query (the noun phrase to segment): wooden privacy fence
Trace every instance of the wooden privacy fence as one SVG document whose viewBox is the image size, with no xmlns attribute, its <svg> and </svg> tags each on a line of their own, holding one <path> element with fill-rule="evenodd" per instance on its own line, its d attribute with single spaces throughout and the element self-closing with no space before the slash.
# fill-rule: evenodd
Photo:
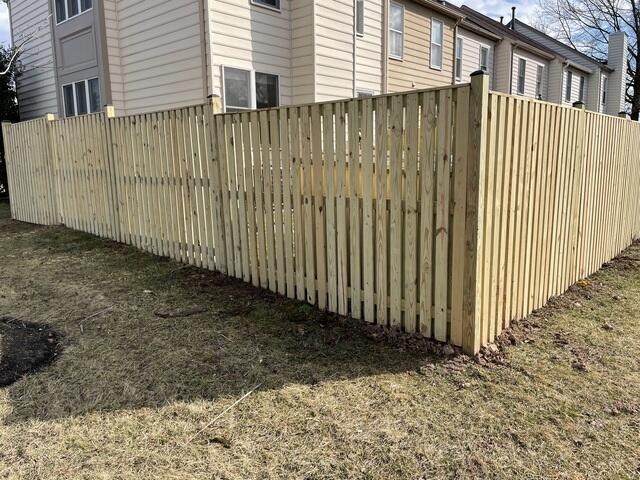
<svg viewBox="0 0 640 480">
<path fill-rule="evenodd" d="M 615 255 L 639 235 L 638 198 L 640 154 L 640 125 L 628 121 L 535 101 L 488 92 L 487 76 L 477 75 L 469 85 L 250 112 L 215 114 L 211 105 L 116 118 L 111 111 L 63 120 L 48 118 L 4 126 L 13 218 L 38 224 L 63 224 L 190 264 L 213 269 L 337 313 L 422 334 L 458 345 L 473 353 L 507 327 L 510 320 L 524 316 Z"/>
</svg>

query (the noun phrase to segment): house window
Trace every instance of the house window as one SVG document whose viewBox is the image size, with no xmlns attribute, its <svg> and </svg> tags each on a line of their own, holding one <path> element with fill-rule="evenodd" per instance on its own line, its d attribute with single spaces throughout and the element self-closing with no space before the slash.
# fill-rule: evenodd
<svg viewBox="0 0 640 480">
<path fill-rule="evenodd" d="M 456 40 L 455 63 L 455 76 L 456 80 L 461 80 L 462 76 L 462 66 L 463 44 L 463 39 L 459 37 Z"/>
<path fill-rule="evenodd" d="M 277 10 L 280 10 L 280 0 L 251 0 L 251 3 L 257 5 L 266 7 Z"/>
<path fill-rule="evenodd" d="M 601 101 L 602 105 L 606 105 L 607 96 L 608 78 L 608 77 L 604 76 L 602 82 L 602 97 Z"/>
<path fill-rule="evenodd" d="M 570 103 L 571 99 L 572 91 L 573 73 L 570 71 L 567 72 L 565 91 L 565 101 Z"/>
<path fill-rule="evenodd" d="M 224 79 L 224 90 L 225 112 L 233 112 L 259 108 L 270 108 L 279 106 L 279 77 L 275 75 L 228 67 L 224 67 L 223 71 Z"/>
<path fill-rule="evenodd" d="M 519 61 L 518 73 L 517 92 L 518 94 L 523 95 L 525 92 L 526 70 L 526 60 L 521 58 Z"/>
<path fill-rule="evenodd" d="M 438 69 L 442 69 L 442 55 L 443 33 L 443 25 L 442 21 L 436 19 L 432 19 L 431 26 L 431 60 L 430 64 L 431 68 Z"/>
<path fill-rule="evenodd" d="M 542 65 L 538 65 L 537 67 L 536 78 L 536 98 L 541 100 L 543 98 L 542 94 L 543 84 L 543 80 L 544 66 Z"/>
<path fill-rule="evenodd" d="M 480 60 L 479 65 L 480 69 L 484 72 L 488 72 L 488 62 L 489 48 L 487 47 L 481 46 L 480 49 Z"/>
<path fill-rule="evenodd" d="M 585 88 L 585 78 L 584 76 L 580 76 L 579 89 L 579 99 L 577 99 L 581 102 L 583 102 L 585 97 L 584 98 Z"/>
<path fill-rule="evenodd" d="M 389 39 L 389 57 L 397 59 L 403 59 L 404 17 L 404 6 L 391 1 L 390 8 Z"/>
<path fill-rule="evenodd" d="M 372 97 L 374 94 L 374 92 L 370 90 L 358 90 L 357 93 L 357 97 L 360 98 Z"/>
<path fill-rule="evenodd" d="M 278 76 L 270 74 L 255 72 L 256 109 L 277 107 L 279 104 L 279 85 Z"/>
<path fill-rule="evenodd" d="M 356 0 L 355 4 L 356 8 L 356 23 L 355 21 L 356 29 L 356 34 L 362 36 L 364 35 L 364 0 Z"/>
<path fill-rule="evenodd" d="M 89 10 L 92 8 L 92 0 L 55 0 L 56 23 L 61 23 Z"/>
<path fill-rule="evenodd" d="M 92 79 L 84 80 L 63 86 L 63 92 L 64 112 L 66 117 L 71 117 L 91 113 L 95 113 L 101 110 L 101 101 L 99 81 L 96 77 Z"/>
</svg>

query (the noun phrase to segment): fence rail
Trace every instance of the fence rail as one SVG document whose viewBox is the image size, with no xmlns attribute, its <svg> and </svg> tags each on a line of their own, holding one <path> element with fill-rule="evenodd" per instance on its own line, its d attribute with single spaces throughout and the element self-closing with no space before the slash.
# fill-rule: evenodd
<svg viewBox="0 0 640 480">
<path fill-rule="evenodd" d="M 616 254 L 639 235 L 638 209 L 640 125 L 625 120 L 489 92 L 486 76 L 476 76 L 469 85 L 242 113 L 215 114 L 211 104 L 118 118 L 109 112 L 61 120 L 50 117 L 13 125 L 4 123 L 12 208 L 15 219 L 42 224 L 63 224 L 200 267 L 214 269 L 329 311 L 415 332 L 464 347 L 469 353 L 495 338 L 512 319 L 522 317 Z"/>
</svg>

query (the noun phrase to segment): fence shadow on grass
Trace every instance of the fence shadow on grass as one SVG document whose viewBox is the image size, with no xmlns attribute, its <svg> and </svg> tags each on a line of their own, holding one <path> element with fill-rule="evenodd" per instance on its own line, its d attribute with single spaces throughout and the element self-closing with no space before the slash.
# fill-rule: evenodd
<svg viewBox="0 0 640 480">
<path fill-rule="evenodd" d="M 163 407 L 174 402 L 189 402 L 239 396 L 261 382 L 261 389 L 279 389 L 290 384 L 313 385 L 381 374 L 415 371 L 429 355 L 404 340 L 376 338 L 364 327 L 242 283 L 219 274 L 179 264 L 143 253 L 134 249 L 62 228 L 50 228 L 36 233 L 31 241 L 18 248 L 30 249 L 31 255 L 43 256 L 43 263 L 23 262 L 20 282 L 35 282 L 34 289 L 41 298 L 27 306 L 20 300 L 9 308 L 17 312 L 25 308 L 37 313 L 31 320 L 51 324 L 64 336 L 64 351 L 51 367 L 23 379 L 9 388 L 12 412 L 4 419 L 6 423 L 80 416 L 97 412 Z M 185 309 L 205 310 L 185 317 L 165 318 L 157 314 L 185 313 Z"/>
</svg>

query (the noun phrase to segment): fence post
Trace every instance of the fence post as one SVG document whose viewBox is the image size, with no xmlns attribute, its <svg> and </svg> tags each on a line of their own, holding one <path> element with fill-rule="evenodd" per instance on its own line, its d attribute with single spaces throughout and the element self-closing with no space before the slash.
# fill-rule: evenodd
<svg viewBox="0 0 640 480">
<path fill-rule="evenodd" d="M 111 229 L 111 239 L 122 242 L 120 227 L 120 210 L 117 173 L 115 155 L 113 147 L 111 124 L 110 119 L 115 117 L 115 107 L 108 105 L 103 110 L 103 117 L 106 147 L 106 162 L 107 170 L 106 174 L 107 180 L 107 188 L 109 204 Z"/>
<path fill-rule="evenodd" d="M 62 190 L 59 160 L 55 141 L 52 130 L 52 122 L 57 120 L 56 114 L 48 113 L 44 116 L 45 122 L 46 147 L 48 152 L 46 160 L 51 166 L 50 176 L 49 180 L 51 193 L 51 205 L 53 209 L 52 216 L 58 224 L 63 224 L 62 201 Z"/>
<path fill-rule="evenodd" d="M 485 72 L 476 71 L 471 76 L 469 107 L 467 175 L 467 181 L 464 273 L 463 312 L 463 351 L 474 356 L 481 348 L 481 320 L 480 313 L 481 289 L 482 285 L 478 274 L 480 270 L 478 264 L 482 260 L 477 254 L 482 241 L 484 201 L 485 159 L 489 90 L 489 77 Z"/>
<path fill-rule="evenodd" d="M 8 141 L 9 135 L 9 131 L 11 126 L 11 122 L 7 121 L 2 121 L 1 126 L 1 130 L 3 145 L 4 153 L 3 151 L 5 166 L 6 178 L 7 184 L 3 186 L 5 188 L 10 200 L 10 207 L 11 217 L 15 219 L 14 202 L 11 202 L 11 195 L 9 191 L 9 185 L 14 178 L 9 178 L 12 174 L 12 173 L 9 167 L 9 156 L 8 154 L 9 150 Z"/>
<path fill-rule="evenodd" d="M 584 102 L 574 102 L 573 107 L 580 110 L 579 114 L 578 131 L 574 153 L 575 157 L 575 163 L 571 219 L 572 223 L 571 228 L 571 252 L 570 265 L 574 270 L 571 274 L 571 284 L 584 276 L 578 263 L 581 257 L 580 253 L 582 246 L 582 239 L 583 235 L 581 218 L 582 212 L 582 208 L 581 204 L 583 197 L 582 191 L 583 185 L 583 172 L 585 160 L 584 157 L 585 150 L 584 145 L 585 141 L 586 119 L 586 110 Z"/>
</svg>

